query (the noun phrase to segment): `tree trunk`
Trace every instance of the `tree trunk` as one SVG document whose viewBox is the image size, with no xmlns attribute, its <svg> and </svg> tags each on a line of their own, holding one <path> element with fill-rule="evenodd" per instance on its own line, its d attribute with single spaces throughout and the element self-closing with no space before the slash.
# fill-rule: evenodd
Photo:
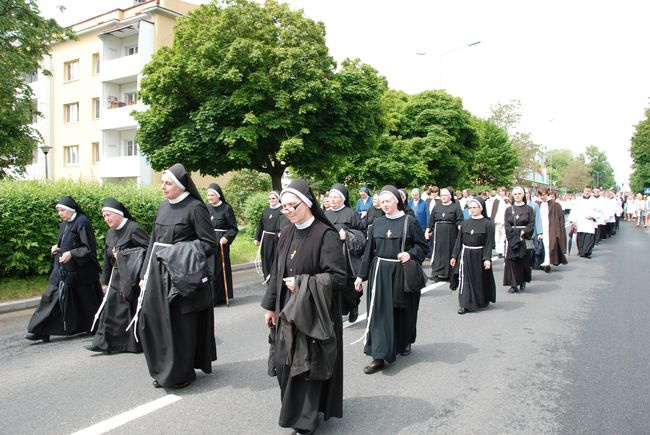
<svg viewBox="0 0 650 435">
<path fill-rule="evenodd" d="M 268 173 L 271 177 L 272 181 L 272 186 L 273 190 L 281 191 L 282 189 L 282 176 L 284 173 L 284 167 L 280 168 L 274 168 Z"/>
</svg>

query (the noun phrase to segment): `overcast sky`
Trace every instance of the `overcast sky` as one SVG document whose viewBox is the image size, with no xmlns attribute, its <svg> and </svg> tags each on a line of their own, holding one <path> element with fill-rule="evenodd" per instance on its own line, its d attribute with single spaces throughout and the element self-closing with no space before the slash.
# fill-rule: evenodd
<svg viewBox="0 0 650 435">
<path fill-rule="evenodd" d="M 536 142 L 548 148 L 568 148 L 578 155 L 588 145 L 595 145 L 606 153 L 619 183 L 628 183 L 631 162 L 629 148 L 635 125 L 644 118 L 644 110 L 650 106 L 650 24 L 650 1 L 590 1 L 456 0 L 452 1 L 424 0 L 289 0 L 292 9 L 303 8 L 306 16 L 325 23 L 330 54 L 338 61 L 356 57 L 373 66 L 388 79 L 390 87 L 412 93 L 441 87 L 452 95 L 461 97 L 465 108 L 479 117 L 488 117 L 490 106 L 516 99 L 521 101 L 523 118 L 518 130 L 531 133 Z M 64 26 L 108 10 L 133 4 L 131 0 L 96 1 L 76 0 L 39 0 L 43 15 L 53 16 Z M 66 12 L 60 15 L 54 7 L 59 4 L 67 6 Z M 481 43 L 471 47 L 466 46 L 477 41 Z"/>
</svg>

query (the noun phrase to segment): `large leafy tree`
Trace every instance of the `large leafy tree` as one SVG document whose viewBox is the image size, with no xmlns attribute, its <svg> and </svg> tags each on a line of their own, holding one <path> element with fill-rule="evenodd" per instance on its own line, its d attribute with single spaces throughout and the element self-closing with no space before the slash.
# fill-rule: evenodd
<svg viewBox="0 0 650 435">
<path fill-rule="evenodd" d="M 545 152 L 546 160 L 546 172 L 549 176 L 552 186 L 559 186 L 569 164 L 575 157 L 570 149 L 553 149 Z"/>
<path fill-rule="evenodd" d="M 155 169 L 161 169 L 178 161 L 204 174 L 216 175 L 232 170 L 247 168 L 272 175 L 273 188 L 280 188 L 281 175 L 288 166 L 317 177 L 343 162 L 347 156 L 374 148 L 384 127 L 379 100 L 386 88 L 386 81 L 373 69 L 356 61 L 345 61 L 338 70 L 326 47 L 324 24 L 303 17 L 302 11 L 291 11 L 288 6 L 270 0 L 261 5 L 249 0 L 230 0 L 202 5 L 177 22 L 173 46 L 159 50 L 145 68 L 141 96 L 150 109 L 135 115 L 140 124 L 138 139 L 142 150 Z"/>
<path fill-rule="evenodd" d="M 24 79 L 39 67 L 40 62 L 50 53 L 52 44 L 73 36 L 70 31 L 62 28 L 52 19 L 45 19 L 39 15 L 39 9 L 35 0 L 1 0 L 0 6 L 0 179 L 12 173 L 21 173 L 32 160 L 34 150 L 41 137 L 30 125 L 34 116 L 38 115 L 32 104 L 33 92 Z M 44 75 L 50 71 L 42 71 Z"/>
<path fill-rule="evenodd" d="M 596 146 L 591 145 L 586 148 L 584 155 L 585 160 L 590 168 L 590 172 L 594 185 L 602 186 L 605 189 L 614 188 L 616 185 L 613 169 L 608 161 L 606 154 Z"/>
<path fill-rule="evenodd" d="M 630 187 L 633 192 L 639 192 L 643 191 L 644 187 L 650 187 L 650 109 L 645 110 L 646 119 L 642 120 L 635 128 L 635 132 L 632 138 L 630 150 L 633 163 L 632 165 L 633 171 L 630 178 Z"/>
<path fill-rule="evenodd" d="M 560 179 L 561 184 L 570 191 L 575 192 L 582 192 L 584 186 L 592 184 L 590 171 L 590 167 L 585 162 L 583 158 L 580 156 L 569 161 Z"/>
<path fill-rule="evenodd" d="M 508 186 L 512 184 L 514 177 L 515 168 L 518 162 L 518 157 L 517 152 L 512 145 L 505 130 L 492 121 L 474 118 L 474 124 L 479 136 L 479 147 L 475 155 L 475 163 L 470 169 L 469 175 L 470 179 L 474 186 L 479 187 L 483 187 L 496 188 L 501 185 Z"/>
</svg>

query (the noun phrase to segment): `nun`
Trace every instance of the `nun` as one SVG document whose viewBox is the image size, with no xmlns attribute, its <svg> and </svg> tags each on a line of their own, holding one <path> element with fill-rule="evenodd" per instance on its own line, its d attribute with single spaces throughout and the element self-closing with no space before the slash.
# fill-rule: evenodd
<svg viewBox="0 0 650 435">
<path fill-rule="evenodd" d="M 277 242 L 282 230 L 289 222 L 285 215 L 282 212 L 280 200 L 280 193 L 277 191 L 271 191 L 268 196 L 269 207 L 264 210 L 261 215 L 256 230 L 254 244 L 259 247 L 258 254 L 261 260 L 261 267 L 264 283 L 269 281 L 271 268 L 275 259 Z"/>
<path fill-rule="evenodd" d="M 418 222 L 414 217 L 405 213 L 401 195 L 393 185 L 387 185 L 380 191 L 380 200 L 385 216 L 376 218 L 368 234 L 368 239 L 358 276 L 354 283 L 356 290 L 361 291 L 363 281 L 368 280 L 368 297 L 367 310 L 368 314 L 364 336 L 364 353 L 372 357 L 372 362 L 364 368 L 364 373 L 372 374 L 382 370 L 387 362 L 391 363 L 395 361 L 398 353 L 405 357 L 411 353 L 411 344 L 415 342 L 416 336 L 417 313 L 419 308 L 420 292 L 404 292 L 402 264 L 412 259 L 421 264 L 428 250 L 428 246 Z"/>
<path fill-rule="evenodd" d="M 512 205 L 505 210 L 504 218 L 506 235 L 505 262 L 503 278 L 503 285 L 510 287 L 507 293 L 518 293 L 524 290 L 527 283 L 531 281 L 531 265 L 532 255 L 529 251 L 532 247 L 532 240 L 535 229 L 536 219 L 534 209 L 526 203 L 525 190 L 518 186 L 512 189 L 513 198 Z"/>
<path fill-rule="evenodd" d="M 212 258 L 211 265 L 213 272 L 213 284 L 212 288 L 213 294 L 214 306 L 228 302 L 234 297 L 231 262 L 229 252 L 232 244 L 239 231 L 233 209 L 226 200 L 220 186 L 215 183 L 211 183 L 207 190 L 208 208 L 210 216 L 210 220 L 219 244 L 218 248 Z"/>
<path fill-rule="evenodd" d="M 136 311 L 139 292 L 138 282 L 144 257 L 149 244 L 149 237 L 145 230 L 134 220 L 129 211 L 123 204 L 114 198 L 105 198 L 102 209 L 102 216 L 109 227 L 105 240 L 104 264 L 102 271 L 102 285 L 105 295 L 94 321 L 93 329 L 95 333 L 92 343 L 85 348 L 91 351 L 109 353 L 118 353 L 125 352 L 138 353 L 142 351 L 140 344 L 135 339 L 133 332 L 126 330 Z"/>
<path fill-rule="evenodd" d="M 347 265 L 347 275 L 346 286 L 341 295 L 343 315 L 348 315 L 348 322 L 355 322 L 358 317 L 358 308 L 361 299 L 362 293 L 355 291 L 354 285 L 354 281 L 357 275 L 361 255 L 363 254 L 362 249 L 356 250 L 350 249 L 353 236 L 358 242 L 360 238 L 365 246 L 365 235 L 360 217 L 350 206 L 348 189 L 344 185 L 337 183 L 332 186 L 329 192 L 329 196 L 330 208 L 324 212 L 327 217 L 339 234 L 340 239 L 343 243 L 342 248 L 342 255 Z M 354 234 L 350 234 L 352 230 L 355 230 Z"/>
<path fill-rule="evenodd" d="M 450 188 L 443 188 L 440 192 L 440 202 L 436 202 L 431 212 L 430 217 L 425 233 L 425 239 L 432 240 L 431 273 L 429 278 L 435 282 L 442 281 L 449 281 L 452 276 L 452 271 L 450 267 L 450 260 L 456 240 L 459 228 L 464 219 L 463 213 L 456 201 Z"/>
<path fill-rule="evenodd" d="M 466 206 L 470 213 L 470 218 L 462 222 L 454 247 L 450 262 L 451 267 L 457 267 L 459 279 L 458 288 L 459 307 L 458 314 L 462 315 L 470 311 L 475 311 L 488 306 L 490 302 L 495 302 L 496 296 L 496 289 L 493 274 L 491 256 L 494 245 L 494 226 L 484 213 L 484 202 L 476 198 L 472 198 L 467 201 Z"/>
<path fill-rule="evenodd" d="M 28 333 L 25 338 L 29 340 L 41 340 L 48 343 L 51 335 L 72 335 L 90 332 L 94 315 L 103 299 L 99 277 L 100 267 L 96 257 L 96 240 L 91 222 L 76 201 L 70 196 L 61 196 L 55 207 L 61 221 L 56 244 L 51 247 L 51 254 L 54 258 L 54 263 L 48 286 L 28 325 Z"/>
<path fill-rule="evenodd" d="M 195 369 L 200 369 L 205 373 L 212 373 L 212 361 L 216 360 L 212 295 L 207 276 L 201 280 L 204 285 L 199 286 L 191 295 L 173 297 L 167 281 L 161 278 L 164 266 L 158 258 L 166 248 L 182 242 L 198 242 L 202 251 L 195 254 L 207 257 L 214 254 L 218 247 L 218 242 L 210 220 L 210 215 L 193 181 L 183 165 L 177 162 L 162 174 L 162 192 L 165 198 L 158 207 L 141 275 L 139 307 L 134 320 L 137 336 L 141 343 L 154 387 L 184 388 L 196 379 Z M 187 258 L 179 258 L 176 263 L 168 263 L 167 268 L 187 269 Z"/>
<path fill-rule="evenodd" d="M 271 358 L 280 388 L 281 406 L 279 421 L 281 427 L 293 428 L 296 433 L 311 433 L 319 426 L 319 411 L 326 420 L 332 417 L 342 418 L 343 394 L 343 363 L 342 326 L 340 294 L 346 283 L 346 264 L 341 254 L 342 244 L 337 231 L 319 206 L 309 184 L 303 180 L 295 180 L 282 190 L 281 197 L 283 212 L 291 223 L 282 232 L 279 239 L 277 261 L 271 272 L 269 284 L 261 304 L 266 311 L 264 321 L 277 338 Z M 304 348 L 308 342 L 309 352 Z"/>
</svg>

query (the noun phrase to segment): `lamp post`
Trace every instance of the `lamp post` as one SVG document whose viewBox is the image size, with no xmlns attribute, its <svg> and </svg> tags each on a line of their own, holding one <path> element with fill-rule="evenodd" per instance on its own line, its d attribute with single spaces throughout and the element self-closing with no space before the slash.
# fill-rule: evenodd
<svg viewBox="0 0 650 435">
<path fill-rule="evenodd" d="M 476 41 L 469 44 L 465 44 L 439 54 L 439 89 L 442 89 L 442 74 L 443 56 L 447 55 L 464 48 L 469 48 L 477 45 L 481 43 L 481 41 Z M 428 54 L 425 52 L 417 52 L 416 54 L 420 56 L 424 56 Z"/>
<path fill-rule="evenodd" d="M 596 176 L 596 186 L 594 187 L 600 187 L 599 179 L 600 175 L 604 173 L 604 171 L 596 171 L 594 170 L 593 172 Z"/>
<path fill-rule="evenodd" d="M 48 176 L 48 167 L 47 156 L 50 151 L 52 148 L 51 146 L 44 144 L 39 146 L 44 155 L 45 159 L 44 164 L 45 162 L 45 179 L 47 182 Z"/>
</svg>

